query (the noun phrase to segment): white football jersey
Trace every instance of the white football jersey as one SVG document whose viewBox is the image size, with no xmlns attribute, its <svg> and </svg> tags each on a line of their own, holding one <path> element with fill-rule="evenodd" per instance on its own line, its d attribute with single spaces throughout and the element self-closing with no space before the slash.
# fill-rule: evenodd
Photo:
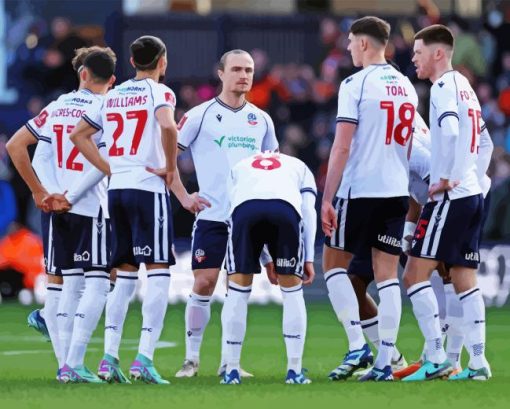
<svg viewBox="0 0 510 409">
<path fill-rule="evenodd" d="M 481 190 L 477 173 L 477 161 L 481 129 L 484 125 L 481 115 L 481 109 L 476 95 L 467 79 L 457 71 L 452 70 L 445 73 L 435 81 L 431 88 L 430 107 L 431 153 L 431 184 L 438 183 L 441 178 L 459 182 L 458 186 L 448 192 L 449 199 L 455 199 L 480 194 Z M 433 199 L 438 200 L 442 198 L 444 194 L 437 194 Z"/>
<path fill-rule="evenodd" d="M 62 95 L 42 110 L 38 116 L 28 121 L 26 125 L 29 130 L 40 142 L 51 144 L 52 156 L 47 169 L 37 164 L 36 172 L 39 176 L 43 172 L 53 172 L 58 186 L 52 186 L 50 193 L 62 193 L 69 190 L 71 186 L 75 185 L 92 166 L 82 155 L 70 140 L 69 136 L 82 117 L 91 112 L 99 110 L 103 102 L 103 96 L 95 94 L 86 89 L 83 89 Z M 79 200 L 74 203 L 70 212 L 85 216 L 98 217 L 100 205 L 107 216 L 106 189 L 106 177 L 101 182 L 84 193 Z M 97 132 L 93 135 L 93 139 L 100 148 L 101 146 L 101 132 Z M 36 150 L 36 155 L 40 154 Z"/>
<path fill-rule="evenodd" d="M 373 64 L 345 79 L 341 84 L 339 92 L 337 122 L 353 123 L 357 125 L 354 133 L 349 156 L 337 196 L 341 198 L 354 198 L 373 197 L 378 198 L 408 196 L 408 184 L 409 180 L 408 159 L 409 141 L 412 135 L 413 124 L 418 98 L 414 88 L 407 78 L 388 64 Z"/>
<path fill-rule="evenodd" d="M 269 115 L 252 104 L 247 102 L 236 110 L 223 103 L 219 98 L 214 98 L 188 111 L 179 123 L 179 149 L 184 150 L 190 148 L 197 176 L 199 187 L 199 194 L 211 203 L 211 207 L 203 209 L 196 218 L 214 221 L 226 221 L 229 216 L 229 205 L 227 197 L 227 180 L 233 166 L 243 159 L 261 151 L 275 151 L 278 147 L 274 125 Z"/>
<path fill-rule="evenodd" d="M 422 117 L 416 111 L 411 154 L 409 161 L 409 192 L 415 201 L 422 205 L 426 204 L 428 200 L 428 193 L 430 173 L 430 132 Z"/>
<path fill-rule="evenodd" d="M 317 191 L 314 178 L 310 170 L 301 160 L 287 155 L 276 153 L 262 153 L 243 159 L 233 167 L 229 181 L 230 213 L 243 202 L 256 199 L 268 200 L 277 199 L 285 201 L 294 207 L 298 214 L 302 216 L 302 192 L 310 192 L 316 195 Z"/>
<path fill-rule="evenodd" d="M 103 130 L 103 140 L 106 144 L 112 176 L 111 177 L 108 189 L 135 189 L 161 193 L 166 191 L 164 179 L 147 171 L 146 168 L 166 168 L 166 161 L 161 140 L 161 129 L 155 115 L 158 108 L 169 107 L 174 110 L 176 101 L 173 91 L 166 86 L 149 79 L 134 80 L 130 79 L 111 90 L 106 94 L 102 108 L 91 114 L 87 113 L 84 118 L 90 125 Z"/>
</svg>

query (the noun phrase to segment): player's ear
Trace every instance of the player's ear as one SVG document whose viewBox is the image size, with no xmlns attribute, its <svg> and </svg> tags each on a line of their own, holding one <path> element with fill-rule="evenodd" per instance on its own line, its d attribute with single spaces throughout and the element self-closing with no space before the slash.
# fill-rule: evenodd
<svg viewBox="0 0 510 409">
<path fill-rule="evenodd" d="M 87 68 L 84 67 L 80 72 L 80 81 L 84 81 L 83 82 L 88 80 L 88 72 Z"/>
<path fill-rule="evenodd" d="M 115 75 L 112 75 L 108 83 L 109 89 L 111 89 L 112 88 L 114 83 L 115 83 L 116 79 Z"/>
<path fill-rule="evenodd" d="M 136 69 L 136 67 L 134 62 L 133 57 L 130 57 L 130 62 L 132 66 L 132 67 Z"/>
<path fill-rule="evenodd" d="M 222 80 L 224 72 L 225 71 L 223 71 L 219 69 L 218 68 L 217 72 L 219 79 Z"/>
</svg>

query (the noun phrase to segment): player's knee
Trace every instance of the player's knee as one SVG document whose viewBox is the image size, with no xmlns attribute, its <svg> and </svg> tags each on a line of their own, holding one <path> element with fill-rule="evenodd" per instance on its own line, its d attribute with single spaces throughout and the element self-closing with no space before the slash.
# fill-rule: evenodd
<svg viewBox="0 0 510 409">
<path fill-rule="evenodd" d="M 63 284 L 63 278 L 64 277 L 55 275 L 49 274 L 47 274 L 47 280 L 49 284 Z"/>
<path fill-rule="evenodd" d="M 279 274 L 278 277 L 278 282 L 281 288 L 287 288 L 294 287 L 301 284 L 302 283 L 302 279 L 294 275 L 283 275 Z"/>
<path fill-rule="evenodd" d="M 216 284 L 217 278 L 209 275 L 196 275 L 195 280 L 193 288 L 193 292 L 199 295 L 211 295 L 214 291 Z"/>
</svg>

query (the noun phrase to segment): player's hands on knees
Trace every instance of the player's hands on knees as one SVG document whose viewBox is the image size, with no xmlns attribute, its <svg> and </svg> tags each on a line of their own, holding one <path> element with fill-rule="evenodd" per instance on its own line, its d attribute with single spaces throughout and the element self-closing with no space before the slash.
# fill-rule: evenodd
<svg viewBox="0 0 510 409">
<path fill-rule="evenodd" d="M 333 206 L 330 202 L 323 201 L 321 208 L 321 221 L 322 229 L 324 233 L 327 237 L 331 237 L 334 230 L 337 229 L 337 216 L 335 210 Z"/>
<path fill-rule="evenodd" d="M 48 203 L 45 202 L 45 198 L 49 197 L 48 196 L 48 192 L 44 191 L 41 191 L 32 193 L 32 196 L 34 201 L 37 208 L 45 212 L 50 212 L 51 208 L 49 207 Z"/>
<path fill-rule="evenodd" d="M 274 262 L 271 261 L 264 265 L 267 275 L 269 282 L 274 285 L 278 285 L 278 276 L 276 272 Z"/>
<path fill-rule="evenodd" d="M 436 194 L 449 191 L 458 186 L 460 182 L 458 181 L 450 181 L 446 179 L 439 179 L 441 180 L 437 183 L 433 184 L 429 187 L 429 197 L 432 198 Z"/>
<path fill-rule="evenodd" d="M 72 209 L 72 204 L 68 201 L 64 194 L 59 194 L 55 193 L 47 196 L 44 201 L 50 210 L 57 213 L 62 213 L 67 212 Z"/>
<path fill-rule="evenodd" d="M 308 285 L 312 283 L 314 281 L 315 275 L 314 267 L 313 262 L 305 262 L 304 266 L 303 285 Z"/>
<path fill-rule="evenodd" d="M 181 203 L 184 208 L 193 214 L 198 213 L 203 210 L 207 207 L 211 208 L 211 203 L 206 199 L 200 196 L 199 196 L 198 192 L 186 195 L 185 200 Z"/>
</svg>

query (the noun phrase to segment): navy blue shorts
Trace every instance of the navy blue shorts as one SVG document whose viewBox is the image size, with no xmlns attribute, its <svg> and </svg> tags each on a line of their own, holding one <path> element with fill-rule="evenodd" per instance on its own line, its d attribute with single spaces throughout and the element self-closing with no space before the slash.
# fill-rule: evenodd
<svg viewBox="0 0 510 409">
<path fill-rule="evenodd" d="M 346 251 L 355 254 L 361 254 L 367 248 L 374 248 L 390 254 L 397 255 L 401 254 L 401 242 L 404 226 L 409 204 L 407 196 L 387 198 L 372 198 L 338 199 L 335 205 L 338 219 L 338 228 L 333 233 L 331 238 L 326 237 L 325 244 L 329 247 Z"/>
<path fill-rule="evenodd" d="M 367 285 L 374 280 L 374 273 L 372 263 L 372 258 L 371 249 L 367 248 L 360 253 L 354 255 L 349 265 L 347 272 L 349 275 L 353 275 L 358 277 L 364 281 Z"/>
<path fill-rule="evenodd" d="M 173 253 L 173 230 L 171 206 L 168 192 L 164 193 L 157 193 L 134 189 L 121 189 L 108 191 L 108 201 L 112 234 L 111 247 L 111 267 L 117 267 L 124 263 L 137 266 L 141 263 L 151 264 L 156 263 L 175 265 L 175 259 Z"/>
<path fill-rule="evenodd" d="M 479 244 L 483 213 L 483 198 L 481 194 L 453 200 L 449 200 L 445 193 L 445 199 L 427 203 L 423 209 L 413 239 L 411 256 L 438 260 L 452 266 L 461 266 L 477 269 L 479 262 Z"/>
<path fill-rule="evenodd" d="M 236 207 L 229 222 L 229 235 L 227 249 L 227 270 L 229 274 L 236 273 L 252 274 L 261 272 L 259 259 L 264 245 L 267 244 L 269 252 L 274 261 L 276 274 L 292 274 L 299 277 L 303 277 L 304 255 L 303 226 L 301 218 L 291 204 L 281 200 L 251 200 L 242 203 Z"/>
<path fill-rule="evenodd" d="M 110 228 L 108 219 L 105 218 L 101 209 L 97 217 L 84 216 L 72 213 L 53 214 L 53 227 L 54 262 L 57 267 L 64 269 L 82 268 L 85 270 L 108 270 L 110 251 Z"/>
<path fill-rule="evenodd" d="M 61 276 L 62 274 L 60 269 L 55 266 L 54 261 L 53 235 L 52 218 L 52 213 L 46 213 L 41 211 L 41 231 L 43 244 L 44 260 L 45 269 L 47 274 Z"/>
<path fill-rule="evenodd" d="M 199 219 L 195 221 L 192 234 L 192 270 L 211 268 L 221 268 L 225 259 L 228 237 L 228 225 L 224 222 L 212 221 Z"/>
</svg>

